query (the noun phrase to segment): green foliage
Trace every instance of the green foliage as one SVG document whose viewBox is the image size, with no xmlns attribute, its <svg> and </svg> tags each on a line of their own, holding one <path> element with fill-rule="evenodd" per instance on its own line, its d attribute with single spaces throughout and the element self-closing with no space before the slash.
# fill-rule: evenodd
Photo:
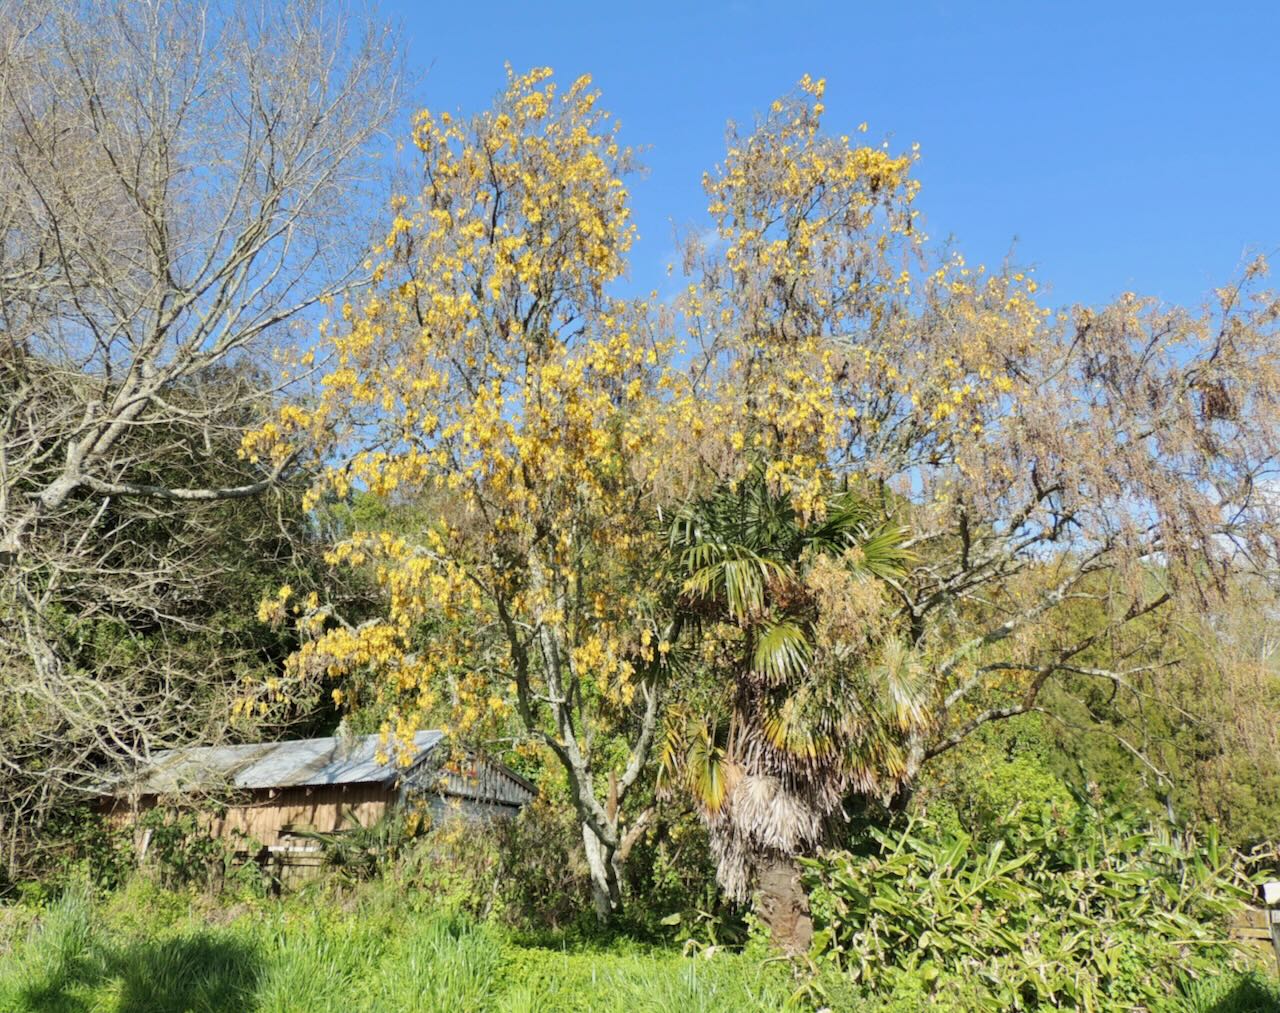
<svg viewBox="0 0 1280 1013">
<path fill-rule="evenodd" d="M 681 945 L 686 953 L 742 944 L 747 940 L 747 923 L 743 907 L 728 902 L 715 883 L 707 826 L 696 814 L 688 810 L 662 808 L 652 829 L 638 844 L 628 860 L 627 877 L 630 895 L 643 900 L 628 910 L 628 922 L 646 937 L 667 939 Z"/>
<path fill-rule="evenodd" d="M 483 823 L 447 811 L 435 814 L 419 833 L 396 849 L 395 860 L 382 863 L 379 872 L 382 880 L 407 895 L 431 897 L 434 909 L 485 919 L 519 931 L 535 933 L 564 930 L 590 920 L 587 908 L 589 885 L 584 860 L 580 854 L 581 836 L 571 810 L 538 798 L 514 818 L 499 817 Z"/>
<path fill-rule="evenodd" d="M 46 833 L 50 846 L 44 857 L 39 878 L 22 880 L 15 885 L 18 894 L 30 900 L 58 898 L 65 890 L 87 883 L 98 889 L 111 890 L 121 886 L 135 870 L 135 861 L 131 830 L 105 820 L 87 804 L 77 804 L 56 810 L 46 825 Z M 0 871 L 0 894 L 4 893 L 3 873 Z"/>
<path fill-rule="evenodd" d="M 432 897 L 434 908 L 485 918 L 506 916 L 501 878 L 511 837 L 521 838 L 504 819 L 484 826 L 460 816 L 446 815 L 435 820 L 423 835 L 408 848 L 395 866 L 387 870 L 385 878 L 406 890 Z M 564 901 L 554 896 L 548 898 L 547 905 L 551 910 Z"/>
<path fill-rule="evenodd" d="M 1090 1010 L 1165 1002 L 1180 979 L 1211 976 L 1243 958 L 1226 939 L 1226 924 L 1251 894 L 1235 871 L 1234 856 L 1211 835 L 1201 843 L 1180 841 L 1166 829 L 1120 811 L 1102 813 L 1082 804 L 1066 821 L 1017 819 L 1001 824 L 988 845 L 925 817 L 913 818 L 903 829 L 870 831 L 877 850 L 869 857 L 839 851 L 805 863 L 816 927 L 813 952 L 818 962 L 839 968 L 854 985 L 908 1001 L 954 1001 L 968 1009 L 1033 1009 L 1049 1005 Z"/>
<path fill-rule="evenodd" d="M 1033 834 L 1026 820 L 1016 822 L 1026 853 L 993 844 L 983 850 L 922 820 L 903 833 L 880 835 L 881 855 L 850 870 L 848 856 L 832 856 L 810 867 L 825 879 L 813 898 L 820 917 L 842 906 L 841 924 L 803 969 L 769 951 L 756 932 L 741 950 L 703 945 L 694 957 L 613 933 L 514 933 L 494 918 L 480 921 L 429 888 L 411 888 L 403 859 L 380 878 L 348 888 L 321 881 L 283 900 L 166 889 L 153 878 L 136 877 L 120 890 L 95 900 L 87 889 L 71 886 L 57 901 L 26 908 L 0 908 L 0 1009 L 8 1013 L 199 1010 L 214 1013 L 375 1013 L 388 1010 L 537 1011 L 541 1013 L 705 1013 L 825 1009 L 911 1013 L 928 1008 L 972 1010 L 1084 1005 L 1084 998 L 1044 992 L 1014 996 L 992 984 L 992 973 L 1014 983 L 1038 960 L 1041 971 L 1066 938 L 1084 932 L 1072 951 L 1081 987 L 1091 987 L 1095 1010 L 1141 1007 L 1184 1013 L 1252 1013 L 1276 1009 L 1280 988 L 1256 974 L 1226 974 L 1233 954 L 1218 944 L 1184 946 L 1179 960 L 1169 960 L 1169 877 L 1146 877 L 1158 896 L 1144 903 L 1131 882 L 1136 867 L 1170 859 L 1187 862 L 1183 914 L 1197 920 L 1183 938 L 1212 938 L 1212 921 L 1233 903 L 1209 867 L 1210 845 L 1197 850 L 1205 869 L 1198 872 L 1188 850 L 1148 841 L 1132 844 L 1130 827 L 1112 821 L 1116 839 L 1101 825 Z M 1114 975 L 1100 994 L 1088 947 L 1105 948 L 1103 958 L 1131 971 L 1145 960 L 1159 993 L 1138 1001 Z M 878 940 L 857 939 L 859 948 L 883 959 L 875 974 L 850 974 L 863 956 L 848 949 L 858 912 L 877 920 Z M 860 909 L 841 878 L 861 871 L 861 889 L 874 891 Z M 1065 910 L 1068 894 L 1099 920 L 1087 927 Z M 962 963 L 974 949 L 985 947 L 983 969 Z M 1115 921 L 1116 909 L 1144 921 L 1140 927 Z M 437 827 L 413 845 L 410 856 L 441 830 Z M 1146 926 L 1155 924 L 1156 939 L 1145 938 Z M 995 853 L 995 877 L 985 870 Z"/>
<path fill-rule="evenodd" d="M 514 819 L 495 823 L 492 837 L 498 850 L 498 862 L 493 871 L 493 885 L 502 919 L 509 925 L 530 930 L 563 928 L 585 923 L 589 907 L 590 881 L 583 851 L 581 830 L 568 804 L 557 804 L 540 795 Z"/>
<path fill-rule="evenodd" d="M 1161 676 L 1152 694 L 1137 700 L 1091 683 L 1071 687 L 1071 695 L 1058 688 L 1046 695 L 1045 704 L 1066 723 L 1058 727 L 1054 746 L 1061 765 L 1078 783 L 1095 785 L 1109 799 L 1136 802 L 1155 812 L 1171 807 L 1179 817 L 1195 825 L 1214 825 L 1228 844 L 1242 849 L 1278 843 L 1274 816 L 1280 804 L 1280 751 L 1276 747 L 1275 730 L 1280 719 L 1280 675 L 1257 665 L 1216 666 L 1193 656 Z M 1159 777 L 1116 736 L 1131 738 L 1164 777 Z"/>
<path fill-rule="evenodd" d="M 374 872 L 406 893 L 430 896 L 436 909 L 459 912 L 496 923 L 539 942 L 600 938 L 599 928 L 589 909 L 590 883 L 582 847 L 581 831 L 570 807 L 545 794 L 524 807 L 518 815 L 481 824 L 460 815 L 436 814 L 423 831 L 395 848 L 393 860 L 370 861 L 364 872 Z M 726 907 L 714 884 L 705 827 L 693 813 L 663 808 L 633 849 L 625 867 L 627 893 L 638 901 L 617 927 L 642 938 L 682 941 L 692 939 L 700 946 L 742 942 L 745 935 L 740 914 Z M 332 835 L 343 854 L 359 850 L 354 844 L 371 839 L 375 830 Z M 338 868 L 338 881 L 349 883 L 355 879 Z M 360 853 L 342 861 L 361 865 Z"/>
<path fill-rule="evenodd" d="M 1280 751 L 1275 730 L 1280 726 L 1280 657 L 1275 655 L 1265 614 L 1270 591 L 1257 580 L 1237 573 L 1230 576 L 1222 597 L 1194 616 L 1153 613 L 1135 619 L 1122 640 L 1103 637 L 1072 660 L 1082 671 L 1048 681 L 1038 702 L 1046 716 L 1018 722 L 1018 728 L 1032 728 L 1051 767 L 1069 782 L 1112 803 L 1140 806 L 1153 813 L 1172 814 L 1195 827 L 1214 825 L 1226 843 L 1241 850 L 1277 844 L 1274 814 L 1280 806 Z M 1087 590 L 1063 610 L 1063 640 L 1093 637 L 1107 626 L 1108 616 L 1101 604 L 1107 578 L 1100 575 L 1084 583 Z M 1169 575 L 1154 568 L 1146 575 L 1151 588 L 1166 584 Z M 1123 673 L 1116 680 L 1087 673 L 1092 671 Z"/>
<path fill-rule="evenodd" d="M 1280 1009 L 1280 982 L 1273 977 L 1269 979 L 1256 971 L 1225 974 L 1191 983 L 1184 996 L 1168 1005 L 1169 1013 L 1274 1013 Z"/>
<path fill-rule="evenodd" d="M 322 846 L 326 866 L 336 875 L 349 883 L 372 878 L 386 869 L 404 853 L 418 835 L 419 821 L 417 814 L 396 808 L 369 825 L 364 825 L 352 810 L 344 815 L 345 828 L 335 831 L 295 831 L 295 836 L 317 842 Z"/>
<path fill-rule="evenodd" d="M 1052 739 L 1040 715 L 1031 715 L 1012 722 L 985 726 L 928 767 L 917 800 L 927 804 L 929 815 L 941 825 L 968 833 L 981 843 L 998 838 L 1006 827 L 1026 820 L 1034 824 L 1069 822 L 1077 810 L 1076 793 L 1056 770 L 1062 759 L 1055 751 Z"/>
<path fill-rule="evenodd" d="M 759 461 L 739 482 L 724 483 L 675 514 L 668 532 L 675 626 L 701 659 L 690 677 L 671 687 L 659 762 L 661 789 L 679 786 L 707 822 L 720 885 L 731 899 L 742 904 L 751 899 L 759 871 L 777 857 L 808 853 L 827 840 L 850 793 L 877 796 L 895 792 L 916 773 L 906 743 L 926 726 L 925 700 L 918 691 L 920 669 L 891 613 L 889 579 L 901 577 L 916 557 L 904 546 L 908 530 L 896 522 L 882 520 L 879 494 L 830 484 L 822 488 L 820 519 L 811 522 L 799 497 L 770 481 L 768 467 Z"/>
<path fill-rule="evenodd" d="M 208 825 L 208 813 L 193 809 L 156 806 L 142 813 L 137 821 L 138 830 L 150 834 L 147 851 L 148 865 L 163 885 L 171 887 L 193 886 L 203 890 L 244 889 L 259 893 L 266 890 L 266 877 L 255 863 L 243 860 L 244 854 L 253 855 L 261 849 L 260 843 L 237 829 L 229 838 L 213 833 Z"/>
<path fill-rule="evenodd" d="M 541 1013 L 702 1013 L 791 1009 L 795 984 L 789 966 L 758 953 L 717 953 L 692 959 L 620 940 L 555 949 L 521 944 L 494 926 L 431 906 L 431 899 L 376 882 L 344 894 L 311 893 L 282 901 L 254 901 L 230 909 L 210 907 L 194 895 L 172 894 L 144 884 L 95 906 L 84 893 L 69 893 L 55 905 L 39 912 L 28 934 L 7 951 L 0 947 L 0 1008 L 7 1013 L 83 1013 L 88 1010 L 227 1013 L 377 1013 L 384 1011 L 537 1011 Z M 139 904 L 153 905 L 148 917 L 139 917 Z"/>
</svg>

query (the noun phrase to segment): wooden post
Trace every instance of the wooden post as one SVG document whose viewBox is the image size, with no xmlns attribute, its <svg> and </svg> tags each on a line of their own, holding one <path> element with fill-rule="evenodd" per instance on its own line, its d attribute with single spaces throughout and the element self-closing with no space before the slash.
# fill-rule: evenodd
<svg viewBox="0 0 1280 1013">
<path fill-rule="evenodd" d="M 1267 923 L 1277 963 L 1278 970 L 1280 970 L 1280 882 L 1273 881 L 1264 884 L 1263 889 L 1264 903 L 1266 911 Z"/>
</svg>

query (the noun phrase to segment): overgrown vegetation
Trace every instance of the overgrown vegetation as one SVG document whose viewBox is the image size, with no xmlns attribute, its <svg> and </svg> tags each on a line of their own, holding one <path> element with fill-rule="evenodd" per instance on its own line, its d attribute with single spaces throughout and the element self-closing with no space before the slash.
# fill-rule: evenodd
<svg viewBox="0 0 1280 1013">
<path fill-rule="evenodd" d="M 1261 952 L 1231 941 L 1230 925 L 1255 892 L 1233 851 L 1154 821 L 1140 810 L 1103 809 L 1069 789 L 1030 752 L 1008 758 L 993 753 L 979 791 L 952 790 L 895 823 L 861 820 L 840 848 L 806 861 L 804 879 L 817 930 L 810 950 L 794 961 L 777 952 L 764 923 L 718 897 L 704 826 L 691 812 L 655 825 L 630 868 L 635 903 L 624 921 L 602 930 L 590 912 L 588 868 L 576 851 L 575 825 L 562 808 L 535 802 L 516 820 L 482 827 L 455 817 L 410 833 L 404 815 L 348 835 L 315 835 L 331 849 L 327 871 L 279 900 L 254 865 L 231 867 L 224 846 L 202 834 L 194 821 L 157 817 L 151 860 L 124 881 L 90 879 L 101 864 L 71 866 L 57 887 L 31 893 L 0 918 L 0 1010 L 436 1010 L 890 1010 L 1135 1009 L 1203 1011 L 1264 1010 L 1280 1000 Z M 998 802 L 1000 815 L 966 833 L 960 822 Z M 117 868 L 127 867 L 126 841 L 117 842 Z"/>
<path fill-rule="evenodd" d="M 1280 334 L 1280 301 L 1259 258 L 1203 308 L 1168 306 L 1127 293 L 1108 306 L 1053 308 L 1027 270 L 975 267 L 921 229 L 915 154 L 868 142 L 825 106 L 825 82 L 808 76 L 740 130 L 703 178 L 708 217 L 681 240 L 679 293 L 663 301 L 631 291 L 631 179 L 640 165 L 587 75 L 560 89 L 550 68 L 512 69 L 492 107 L 472 116 L 420 109 L 411 120 L 411 171 L 360 200 L 400 100 L 398 41 L 386 25 L 330 2 L 0 0 L 0 900 L 0 1010 L 489 1009 L 1236 1009 L 1277 998 L 1228 930 L 1278 856 L 1280 677 L 1273 628 L 1280 572 Z M 215 794 L 163 799 L 126 826 L 101 819 L 102 794 L 165 747 L 336 730 L 383 732 L 387 752 L 430 725 L 462 752 L 510 763 L 537 789 L 518 819 L 476 824 L 397 811 L 375 825 L 299 833 L 324 848 L 320 879 L 280 900 L 265 844 L 215 833 Z M 298 324 L 316 347 L 286 349 Z M 386 220 L 371 244 L 362 214 Z"/>
<path fill-rule="evenodd" d="M 944 1000 L 965 1009 L 1109 1008 L 1150 1007 L 1168 1001 L 1171 983 L 1214 978 L 1247 958 L 1228 940 L 1231 923 L 1255 893 L 1237 872 L 1233 855 L 1212 837 L 1201 845 L 1122 812 L 1100 812 L 1082 805 L 1067 819 L 1016 818 L 1001 823 L 991 843 L 979 844 L 965 831 L 944 829 L 927 817 L 913 818 L 898 830 L 869 829 L 867 845 L 858 852 L 831 852 L 807 864 L 816 927 L 814 958 L 835 963 L 855 985 L 933 1006 Z"/>
<path fill-rule="evenodd" d="M 0 945 L 0 1008 L 13 1013 L 49 1013 L 98 1009 L 127 1011 L 197 1009 L 207 1011 L 434 1011 L 668 1011 L 772 1010 L 785 1008 L 795 988 L 789 968 L 758 953 L 727 953 L 687 960 L 678 950 L 617 938 L 607 942 L 564 935 L 525 938 L 436 903 L 430 895 L 378 884 L 351 895 L 308 891 L 282 902 L 251 898 L 223 909 L 185 894 L 171 894 L 140 881 L 98 905 L 76 890 L 3 930 L 7 937 Z"/>
<path fill-rule="evenodd" d="M 994 880 L 965 901 L 962 886 L 949 884 L 918 826 L 913 843 L 900 851 L 923 859 L 930 883 L 916 912 L 898 892 L 912 887 L 907 860 L 891 859 L 863 878 L 886 892 L 874 915 L 887 934 L 867 952 L 862 975 L 850 975 L 845 964 L 860 962 L 856 952 L 824 936 L 812 962 L 795 964 L 778 956 L 760 931 L 732 946 L 678 946 L 674 926 L 665 939 L 616 931 L 602 935 L 587 921 L 567 930 L 518 931 L 499 918 L 470 914 L 459 879 L 441 890 L 410 874 L 393 873 L 353 889 L 315 883 L 279 901 L 246 891 L 222 895 L 168 890 L 145 876 L 99 898 L 82 883 L 45 902 L 6 909 L 0 921 L 0 1008 L 8 1013 L 169 1012 L 188 1008 L 206 1013 L 453 1010 L 564 1013 L 641 1010 L 656 1013 L 718 1013 L 722 1011 L 984 1009 L 1040 1008 L 1029 998 L 1037 994 L 1047 1006 L 1086 1009 L 1135 1008 L 1088 989 L 1098 980 L 1054 988 L 1047 953 L 1074 932 L 1041 907 L 1016 918 L 1052 931 L 1021 959 L 1010 946 L 1016 919 L 1000 927 L 1009 875 Z M 1149 982 L 1150 1008 L 1200 1013 L 1280 1009 L 1280 988 L 1255 971 L 1227 972 L 1227 962 L 1194 980 L 1175 961 L 1142 962 L 1163 949 L 1124 924 L 1083 931 L 1076 953 L 1106 934 L 1111 948 L 1082 960 L 1080 969 L 1113 965 Z M 907 935 L 933 916 L 935 933 L 964 926 L 956 950 L 972 955 L 988 943 L 1004 956 L 982 959 L 982 974 L 967 973 L 940 935 L 926 936 L 923 950 L 907 943 Z M 822 865 L 819 910 L 848 897 L 841 858 Z M 960 885 L 983 873 L 968 855 L 954 862 Z M 1198 970 L 1212 969 L 1212 956 L 1196 957 Z M 992 906 L 969 926 L 969 916 L 981 910 L 979 898 Z M 957 920 L 938 916 L 951 907 Z"/>
</svg>

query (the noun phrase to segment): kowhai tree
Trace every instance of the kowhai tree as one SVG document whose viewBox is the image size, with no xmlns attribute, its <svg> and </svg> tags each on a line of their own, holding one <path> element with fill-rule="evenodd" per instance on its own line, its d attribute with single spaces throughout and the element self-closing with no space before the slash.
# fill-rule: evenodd
<svg viewBox="0 0 1280 1013">
<path fill-rule="evenodd" d="M 476 738 L 515 713 L 525 736 L 548 747 L 568 775 L 601 918 L 619 909 L 621 864 L 644 821 L 628 819 L 627 801 L 643 772 L 657 723 L 663 632 L 649 616 L 644 563 L 661 549 L 651 518 L 653 489 L 662 458 L 653 420 L 666 409 L 671 341 L 655 338 L 645 307 L 611 297 L 608 286 L 622 275 L 633 235 L 623 178 L 633 162 L 585 77 L 559 95 L 547 70 L 512 76 L 493 109 L 468 121 L 423 110 L 415 120 L 413 139 L 421 159 L 421 190 L 392 200 L 394 219 L 373 269 L 377 284 L 364 299 L 346 305 L 328 337 L 335 360 L 313 404 L 292 407 L 245 443 L 254 459 L 283 460 L 301 437 L 328 466 L 313 495 L 344 495 L 356 485 L 388 499 L 447 494 L 437 522 L 414 537 L 383 531 L 356 532 L 332 549 L 334 563 L 373 564 L 386 593 L 387 613 L 379 619 L 352 627 L 317 599 L 301 603 L 301 615 L 317 634 L 292 662 L 297 679 L 349 676 L 372 669 L 397 742 L 444 705 L 455 736 Z M 444 635 L 419 646 L 414 630 L 438 615 L 451 620 Z"/>
</svg>

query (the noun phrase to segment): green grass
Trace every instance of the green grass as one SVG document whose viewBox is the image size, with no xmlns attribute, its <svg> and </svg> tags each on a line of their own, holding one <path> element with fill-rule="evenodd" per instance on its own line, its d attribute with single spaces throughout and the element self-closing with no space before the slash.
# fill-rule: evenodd
<svg viewBox="0 0 1280 1013">
<path fill-rule="evenodd" d="M 675 950 L 627 939 L 560 941 L 518 939 L 495 927 L 433 906 L 431 898 L 373 885 L 351 896 L 314 891 L 280 901 L 255 900 L 217 904 L 194 896 L 163 891 L 142 880 L 97 904 L 74 890 L 44 909 L 0 908 L 0 1013 L 387 1013 L 493 1011 L 497 1013 L 711 1013 L 807 1009 L 789 965 L 757 946 L 745 952 L 686 957 Z M 1167 1007 L 1173 1013 L 1269 1013 L 1280 1010 L 1280 984 L 1271 976 L 1256 972 L 1200 981 Z M 834 1010 L 889 1010 L 908 1013 L 919 1005 L 888 997 L 861 998 L 851 989 L 846 999 L 828 999 Z M 946 995 L 929 997 L 929 1008 L 944 1009 Z"/>
<path fill-rule="evenodd" d="M 223 910 L 139 884 L 98 905 L 72 892 L 19 927 L 14 919 L 0 941 L 0 1010 L 4 1013 L 245 1013 L 249 1011 L 332 1013 L 469 1011 L 623 1013 L 804 1009 L 789 1002 L 796 986 L 787 966 L 742 954 L 718 953 L 711 957 L 684 957 L 676 951 L 620 940 L 607 944 L 578 943 L 560 948 L 519 944 L 497 929 L 456 914 L 425 908 L 413 899 L 372 890 L 353 899 L 316 895 L 278 902 L 256 901 Z"/>
<path fill-rule="evenodd" d="M 1240 975 L 1226 975 L 1196 983 L 1181 1004 L 1173 1008 L 1172 1013 L 1275 1013 L 1280 1010 L 1280 986 L 1274 977 L 1268 978 L 1257 972 Z"/>
</svg>

